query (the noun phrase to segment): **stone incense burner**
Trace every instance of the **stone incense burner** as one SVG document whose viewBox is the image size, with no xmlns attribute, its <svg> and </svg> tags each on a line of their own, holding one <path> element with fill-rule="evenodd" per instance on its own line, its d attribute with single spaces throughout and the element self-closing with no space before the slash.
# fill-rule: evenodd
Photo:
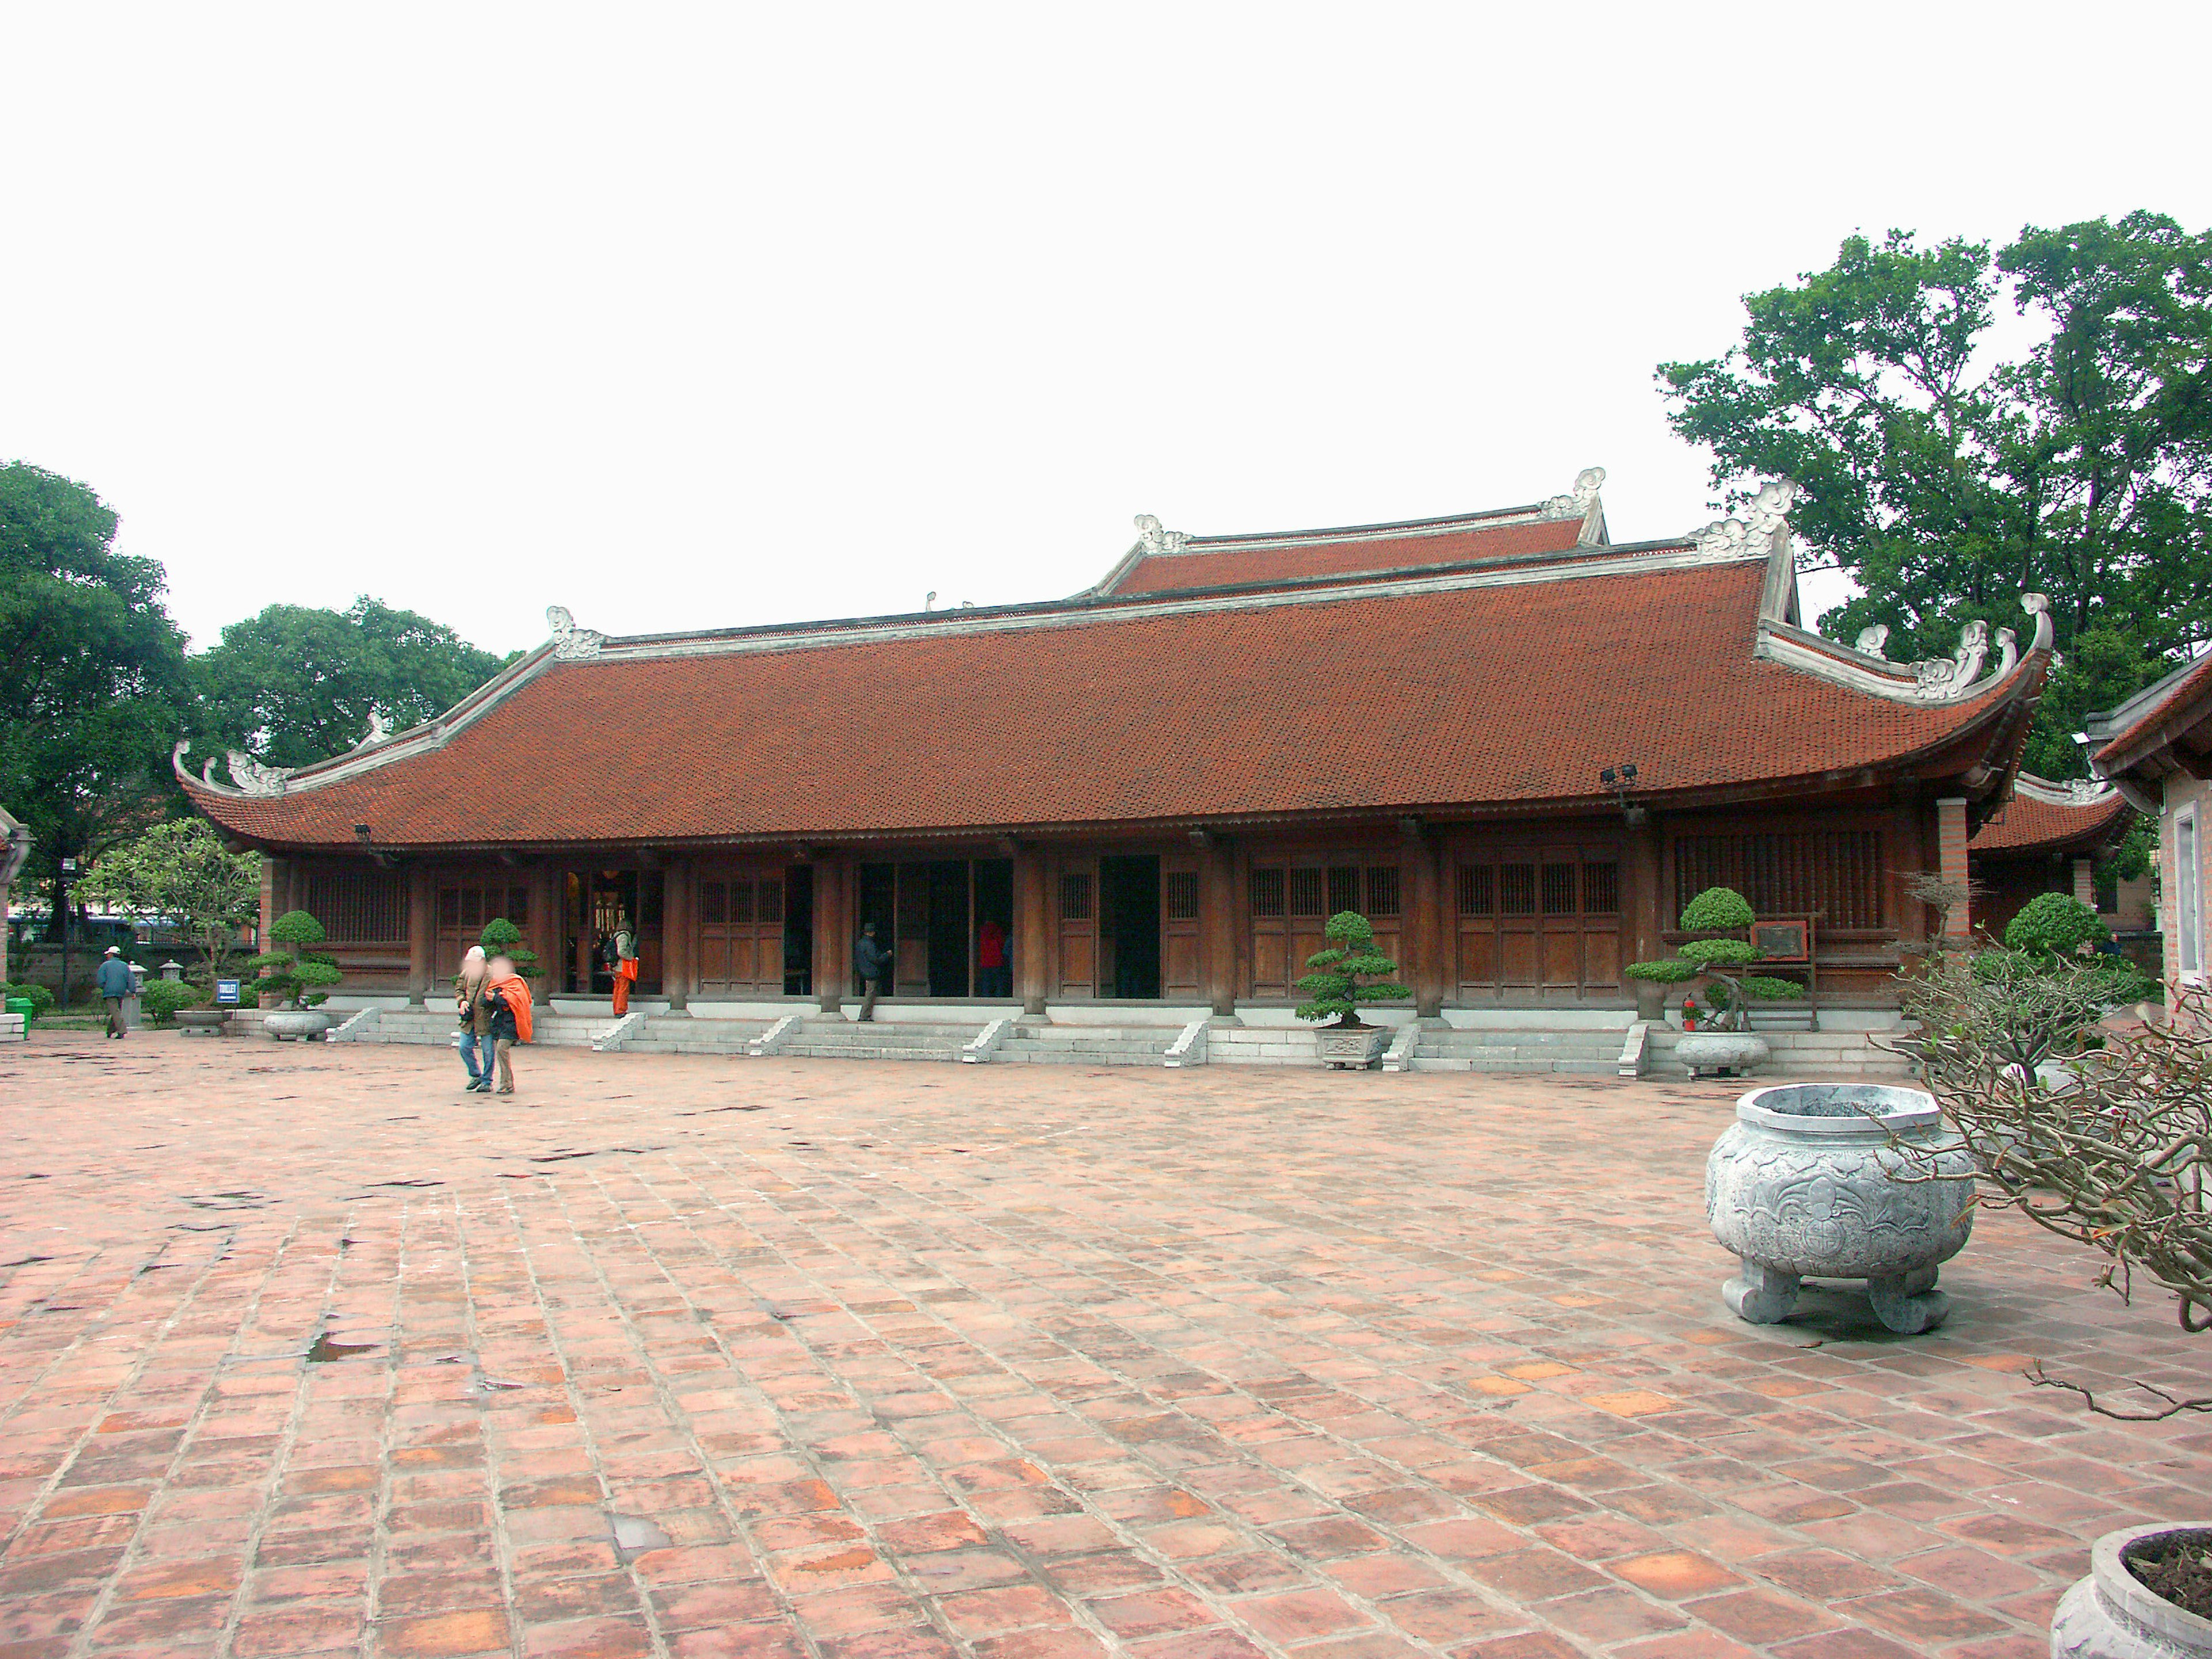
<svg viewBox="0 0 2212 1659">
<path fill-rule="evenodd" d="M 1730 1309 L 1752 1323 L 1774 1323 L 1790 1315 L 1804 1278 L 1864 1280 L 1877 1317 L 1893 1331 L 1910 1334 L 1934 1328 L 1947 1316 L 1949 1298 L 1934 1289 L 1940 1264 L 1961 1249 L 1971 1231 L 1974 1200 L 1973 1159 L 1945 1127 L 1932 1097 L 1917 1090 L 1869 1085 L 1797 1084 L 1761 1088 L 1741 1097 L 1735 1123 L 1717 1140 L 1708 1160 L 1705 1207 L 1715 1237 L 1742 1261 L 1722 1292 Z"/>
</svg>

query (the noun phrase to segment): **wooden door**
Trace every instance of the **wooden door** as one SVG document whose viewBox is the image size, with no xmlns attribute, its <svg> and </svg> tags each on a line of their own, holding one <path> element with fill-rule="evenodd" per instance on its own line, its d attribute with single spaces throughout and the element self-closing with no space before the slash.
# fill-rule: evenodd
<svg viewBox="0 0 2212 1659">
<path fill-rule="evenodd" d="M 1097 994 L 1097 873 L 1096 859 L 1069 859 L 1061 862 L 1055 895 L 1060 994 L 1064 997 L 1091 997 Z"/>
<path fill-rule="evenodd" d="M 901 864 L 897 868 L 894 983 L 890 988 L 898 996 L 927 997 L 930 994 L 930 866 L 921 864 Z"/>
<path fill-rule="evenodd" d="M 1195 857 L 1172 856 L 1162 860 L 1161 995 L 1170 1000 L 1189 1000 L 1200 996 L 1201 984 L 1200 927 L 1200 878 Z"/>
<path fill-rule="evenodd" d="M 1255 863 L 1249 876 L 1253 974 L 1252 994 L 1257 999 L 1297 997 L 1297 981 L 1306 974 L 1308 959 L 1325 946 L 1328 917 L 1346 909 L 1364 915 L 1374 928 L 1376 949 L 1396 961 L 1403 928 L 1401 871 L 1396 861 L 1367 863 L 1363 855 L 1312 854 L 1286 858 L 1279 863 Z"/>
<path fill-rule="evenodd" d="M 1509 848 L 1463 859 L 1458 866 L 1455 894 L 1457 962 L 1460 995 L 1473 1000 L 1565 1000 L 1618 992 L 1620 986 L 1620 877 L 1617 849 L 1566 843 Z"/>
<path fill-rule="evenodd" d="M 438 983 L 450 983 L 467 948 L 479 944 L 483 926 L 495 919 L 507 919 L 524 932 L 527 945 L 530 926 L 530 887 L 520 872 L 443 873 L 434 880 L 433 978 Z"/>
<path fill-rule="evenodd" d="M 781 871 L 725 867 L 702 867 L 695 881 L 696 997 L 703 1000 L 781 997 L 783 987 L 784 881 Z"/>
</svg>

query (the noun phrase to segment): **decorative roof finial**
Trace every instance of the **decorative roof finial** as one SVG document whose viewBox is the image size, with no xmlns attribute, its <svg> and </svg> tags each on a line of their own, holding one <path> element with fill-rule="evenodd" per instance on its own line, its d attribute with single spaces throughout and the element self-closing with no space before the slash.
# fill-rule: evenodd
<svg viewBox="0 0 2212 1659">
<path fill-rule="evenodd" d="M 1740 551 L 1747 555 L 1764 555 L 1771 551 L 1777 537 L 1789 534 L 1787 514 L 1801 489 L 1792 480 L 1777 479 L 1764 485 L 1740 517 L 1716 521 L 1693 535 L 1692 540 L 1700 552 L 1723 554 Z"/>
<path fill-rule="evenodd" d="M 1137 515 L 1133 523 L 1140 533 L 1140 542 L 1146 555 L 1176 554 L 1183 550 L 1187 538 L 1184 532 L 1164 530 L 1158 518 L 1148 514 Z"/>
<path fill-rule="evenodd" d="M 372 747 L 387 741 L 392 734 L 392 726 L 380 712 L 373 707 L 368 713 L 367 733 L 356 747 L 360 748 Z"/>
<path fill-rule="evenodd" d="M 1862 629 L 1856 639 L 1855 649 L 1863 654 L 1886 660 L 1885 651 L 1886 643 L 1891 630 L 1887 624 L 1875 624 Z"/>
<path fill-rule="evenodd" d="M 599 657 L 605 636 L 601 632 L 577 628 L 570 611 L 558 605 L 548 607 L 546 617 L 552 635 L 556 659 L 564 660 L 588 659 Z"/>
</svg>

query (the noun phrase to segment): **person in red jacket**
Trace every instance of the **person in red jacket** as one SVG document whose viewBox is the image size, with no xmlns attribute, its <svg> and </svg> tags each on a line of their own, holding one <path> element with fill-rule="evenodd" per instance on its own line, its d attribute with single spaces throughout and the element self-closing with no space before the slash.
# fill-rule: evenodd
<svg viewBox="0 0 2212 1659">
<path fill-rule="evenodd" d="M 995 918 L 986 918 L 979 929 L 977 945 L 977 994 L 986 998 L 1004 998 L 1012 994 L 1006 930 Z"/>
</svg>

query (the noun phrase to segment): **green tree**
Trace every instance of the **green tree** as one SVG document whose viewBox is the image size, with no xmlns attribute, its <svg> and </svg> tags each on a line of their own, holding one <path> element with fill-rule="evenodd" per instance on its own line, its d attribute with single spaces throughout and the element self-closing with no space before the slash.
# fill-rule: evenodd
<svg viewBox="0 0 2212 1659">
<path fill-rule="evenodd" d="M 261 871 L 258 854 L 230 854 L 211 825 L 198 818 L 169 820 L 106 851 L 80 884 L 81 894 L 141 915 L 161 915 L 173 919 L 206 953 L 198 977 L 210 990 L 236 951 L 239 928 L 258 915 Z"/>
<path fill-rule="evenodd" d="M 420 723 L 453 706 L 499 672 L 504 659 L 465 643 L 451 628 L 362 595 L 345 611 L 274 605 L 253 617 L 225 628 L 216 646 L 190 659 L 198 738 L 207 750 L 240 749 L 268 764 L 295 768 L 329 758 L 358 744 L 375 713 L 397 731 Z"/>
<path fill-rule="evenodd" d="M 2167 670 L 2212 629 L 2212 234 L 2189 233 L 2166 216 L 2142 212 L 2045 229 L 2030 227 L 2002 250 L 1958 238 L 1923 248 L 1908 231 L 1847 238 L 1832 267 L 1747 298 L 1743 340 L 1723 357 L 1658 367 L 1674 431 L 1711 452 L 1713 483 L 1733 505 L 1771 476 L 1790 476 L 1805 489 L 1793 516 L 1808 567 L 1841 568 L 1863 591 L 1820 619 L 1824 633 L 1848 640 L 1875 623 L 1891 628 L 1893 658 L 1948 655 L 1966 621 L 2006 622 L 2023 589 L 2050 594 L 2062 664 L 2039 715 L 2028 764 L 2053 776 L 2081 776 L 2087 768 L 2069 736 L 2081 710 L 2116 702 Z M 2034 327 L 2033 344 L 1996 361 L 1997 308 L 2004 301 Z"/>
<path fill-rule="evenodd" d="M 161 819 L 175 798 L 166 761 L 183 700 L 184 638 L 163 608 L 164 573 L 156 561 L 116 553 L 117 516 L 89 488 L 33 465 L 0 465 L 0 797 L 30 825 L 35 838 L 29 874 L 47 878 L 55 914 L 65 916 L 71 903 L 60 861 L 87 860 L 112 842 Z"/>
<path fill-rule="evenodd" d="M 1733 889 L 1717 886 L 1702 890 L 1684 907 L 1679 921 L 1682 931 L 1719 935 L 1686 941 L 1674 957 L 1629 963 L 1626 970 L 1632 978 L 1664 984 L 1705 979 L 1718 1030 L 1747 1030 L 1749 1000 L 1790 1000 L 1804 995 L 1804 988 L 1795 981 L 1744 972 L 1760 960 L 1760 952 L 1747 939 L 1732 936 L 1749 932 L 1756 915 L 1749 902 Z"/>
<path fill-rule="evenodd" d="M 295 909 L 275 919 L 270 926 L 270 939 L 279 948 L 251 958 L 246 965 L 261 975 L 242 989 L 257 998 L 261 995 L 276 996 L 280 1006 L 313 1007 L 327 1000 L 327 986 L 338 982 L 343 975 L 331 955 L 308 948 L 325 941 L 325 929 L 310 913 Z"/>
<path fill-rule="evenodd" d="M 1407 988 L 1386 978 L 1397 973 L 1397 964 L 1375 949 L 1373 925 L 1361 914 L 1347 910 L 1333 915 L 1325 924 L 1324 937 L 1330 942 L 1324 949 L 1310 956 L 1305 965 L 1312 970 L 1295 983 L 1310 999 L 1294 1010 L 1296 1018 L 1311 1022 L 1330 1018 L 1338 1026 L 1361 1026 L 1358 1011 L 1360 1005 L 1402 1000 L 1410 994 Z"/>
</svg>

